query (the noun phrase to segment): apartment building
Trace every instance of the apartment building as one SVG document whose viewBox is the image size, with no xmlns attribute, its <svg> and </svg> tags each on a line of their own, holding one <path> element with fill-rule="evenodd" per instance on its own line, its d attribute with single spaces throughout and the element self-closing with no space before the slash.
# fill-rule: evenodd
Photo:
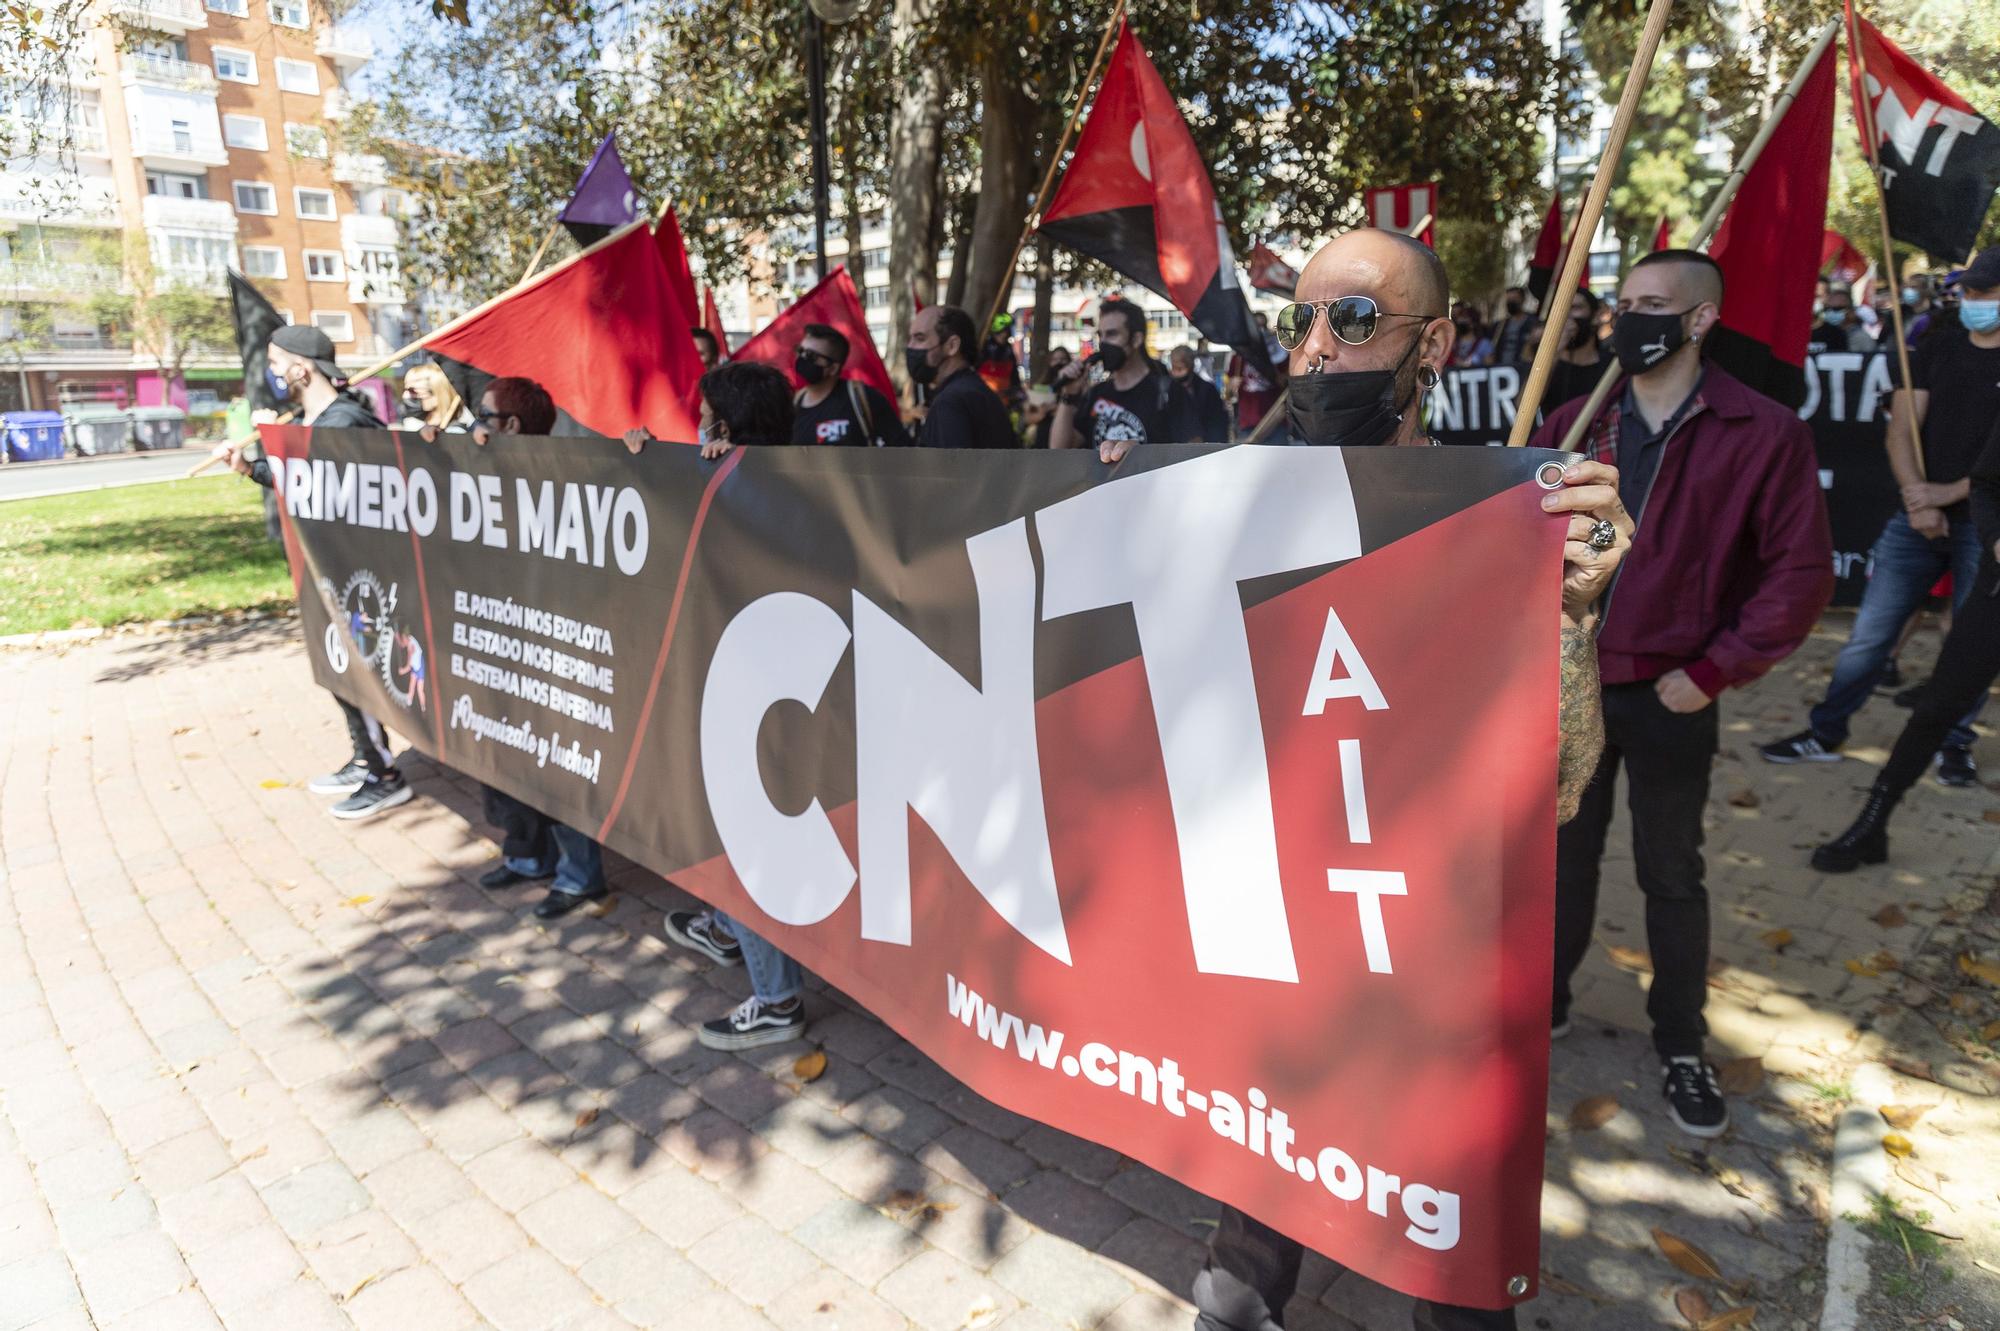
<svg viewBox="0 0 2000 1331">
<path fill-rule="evenodd" d="M 45 407 L 82 399 L 204 407 L 240 388 L 240 366 L 230 354 L 191 362 L 179 383 L 164 382 L 155 356 L 132 345 L 131 330 L 96 323 L 78 294 L 148 280 L 154 290 L 191 289 L 222 295 L 231 265 L 251 276 L 289 320 L 321 326 L 355 368 L 404 341 L 406 323 L 396 220 L 409 199 L 389 183 L 382 160 L 341 150 L 340 127 L 351 103 L 350 82 L 374 54 L 367 32 L 323 21 L 309 0 L 99 0 L 96 25 L 79 43 L 60 99 L 42 99 L 47 138 L 68 144 L 61 157 L 13 158 L 0 176 L 0 325 L 0 336 L 17 344 L 0 362 L 0 406 Z M 48 302 L 39 337 L 15 337 L 37 300 Z"/>
</svg>

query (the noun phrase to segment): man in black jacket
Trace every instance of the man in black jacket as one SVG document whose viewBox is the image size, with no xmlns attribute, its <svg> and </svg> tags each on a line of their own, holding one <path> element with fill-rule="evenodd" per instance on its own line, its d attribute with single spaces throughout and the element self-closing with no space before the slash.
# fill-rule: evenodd
<svg viewBox="0 0 2000 1331">
<path fill-rule="evenodd" d="M 1175 441 L 1223 444 L 1230 442 L 1228 412 L 1218 389 L 1195 370 L 1195 353 L 1192 347 L 1180 345 L 1169 352 L 1168 365 L 1183 431 Z"/>
<path fill-rule="evenodd" d="M 315 326 L 291 325 L 279 329 L 268 343 L 266 375 L 276 398 L 295 402 L 300 422 L 311 427 L 381 429 L 385 425 L 359 396 L 347 390 L 329 335 Z M 337 771 L 311 779 L 307 788 L 316 794 L 345 796 L 329 810 L 334 817 L 349 820 L 366 818 L 412 799 L 413 793 L 394 764 L 381 723 L 337 696 L 354 747 L 351 759 Z M 214 455 L 268 490 L 273 484 L 269 462 L 258 450 L 254 458 L 246 454 L 244 440 L 218 445 Z"/>
<path fill-rule="evenodd" d="M 906 367 L 912 380 L 919 385 L 934 385 L 926 416 L 916 441 L 919 447 L 966 448 L 1017 448 L 1021 446 L 1001 399 L 980 377 L 969 358 L 978 345 L 975 325 L 964 310 L 949 306 L 929 306 L 914 317 L 906 349 Z"/>
</svg>

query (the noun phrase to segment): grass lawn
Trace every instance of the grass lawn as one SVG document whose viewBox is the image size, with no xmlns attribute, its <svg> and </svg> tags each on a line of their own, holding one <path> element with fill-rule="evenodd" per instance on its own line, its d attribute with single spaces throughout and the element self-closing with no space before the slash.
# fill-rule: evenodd
<svg viewBox="0 0 2000 1331">
<path fill-rule="evenodd" d="M 241 609 L 286 607 L 295 600 L 281 545 L 265 538 L 260 489 L 237 475 L 220 476 L 0 502 L 0 634 L 121 624 Z"/>
</svg>

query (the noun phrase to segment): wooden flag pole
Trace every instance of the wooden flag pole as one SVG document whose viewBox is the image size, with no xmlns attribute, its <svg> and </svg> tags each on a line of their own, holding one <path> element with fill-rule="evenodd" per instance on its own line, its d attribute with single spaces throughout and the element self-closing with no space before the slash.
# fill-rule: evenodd
<svg viewBox="0 0 2000 1331">
<path fill-rule="evenodd" d="M 217 466 L 222 465 L 223 458 L 212 454 L 189 470 L 183 478 L 192 479 Z M 251 433 L 234 440 L 227 441 L 231 446 L 240 448 L 259 439 L 254 427 Z M 297 414 L 297 409 L 291 409 L 279 415 L 273 423 L 282 424 L 290 422 Z"/>
<path fill-rule="evenodd" d="M 1008 261 L 1001 271 L 1001 285 L 985 318 L 979 326 L 978 335 L 983 339 L 991 329 L 994 320 L 1004 308 L 1013 288 L 1019 259 L 1027 241 L 1039 226 L 1050 188 L 1084 109 L 1089 102 L 1094 86 L 1125 13 L 1125 0 L 1116 0 L 1090 67 L 1056 149 L 1051 155 L 1041 183 L 1034 196 L 1030 211 Z"/>
<path fill-rule="evenodd" d="M 1723 216 L 1812 72 L 1840 30 L 1841 19 L 1833 19 L 1825 25 L 1764 121 L 1708 208 L 1688 248 L 1705 251 L 1721 223 Z M 1564 451 L 1576 451 L 1591 421 L 1598 415 L 1620 376 L 1616 361 L 1609 364 L 1559 446 Z"/>
<path fill-rule="evenodd" d="M 1653 0 L 1608 136 L 1607 142 L 1575 228 L 1577 240 L 1565 257 L 1547 308 L 1566 312 L 1577 288 L 1588 257 L 1589 237 L 1594 235 L 1672 7 L 1673 0 Z M 1521 396 L 1507 446 L 1518 447 L 1526 444 L 1561 342 L 1566 319 L 1561 322 L 1545 318 L 1543 335 Z"/>
<path fill-rule="evenodd" d="M 1283 418 L 1288 404 L 1289 387 L 1282 391 L 1251 433 L 1242 443 L 1260 444 L 1273 433 Z M 1412 237 L 1420 236 L 1434 221 L 1434 213 L 1427 213 L 1403 233 Z"/>
<path fill-rule="evenodd" d="M 550 225 L 534 252 L 520 282 L 526 282 L 534 273 L 544 255 L 552 243 L 561 225 L 560 218 Z"/>
<path fill-rule="evenodd" d="M 1879 137 L 1873 107 L 1866 94 L 1866 71 L 1861 48 L 1858 10 L 1851 0 L 1846 7 L 1848 30 L 1848 53 L 1851 66 L 1860 71 L 1859 85 L 1862 93 L 1858 109 L 1862 123 L 1865 152 L 1875 186 L 1884 271 L 1889 284 L 1891 317 L 1903 389 L 1914 389 L 1900 298 L 1900 280 L 1895 258 L 1879 159 Z M 1909 444 L 1914 468 L 1920 481 L 1928 481 L 1921 440 L 1911 412 L 1897 413 L 1892 411 L 1891 431 L 1901 419 Z"/>
</svg>

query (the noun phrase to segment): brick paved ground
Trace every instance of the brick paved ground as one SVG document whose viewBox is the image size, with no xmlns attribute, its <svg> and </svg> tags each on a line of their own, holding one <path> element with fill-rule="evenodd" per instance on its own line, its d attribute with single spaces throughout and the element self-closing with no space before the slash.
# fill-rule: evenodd
<svg viewBox="0 0 2000 1331">
<path fill-rule="evenodd" d="M 611 909 L 544 928 L 523 917 L 529 896 L 487 897 L 471 880 L 492 856 L 468 782 L 417 761 L 409 766 L 424 798 L 365 826 L 335 824 L 299 783 L 343 757 L 344 739 L 287 626 L 265 625 L 0 655 L 0 1328 L 315 1330 L 323 1328 L 938 1328 L 1180 1327 L 1212 1210 L 1202 1198 L 1111 1152 L 1034 1125 L 971 1094 L 835 992 L 810 998 L 827 1074 L 801 1087 L 790 1074 L 798 1045 L 727 1057 L 697 1046 L 690 1025 L 726 1011 L 745 991 L 742 971 L 714 971 L 659 940 L 659 912 L 682 898 L 649 874 L 621 866 Z M 1952 889 L 1989 859 L 1991 796 L 1924 790 L 1899 828 L 1897 865 L 1832 885 L 1802 870 L 1803 848 L 1845 821 L 1863 769 L 1781 770 L 1746 760 L 1749 743 L 1784 728 L 1831 656 L 1822 639 L 1790 670 L 1728 707 L 1711 842 L 1719 957 L 1713 1013 L 1719 1055 L 1762 1058 L 1764 1081 L 1735 1102 L 1736 1131 L 1706 1151 L 1665 1125 L 1642 1030 L 1643 957 L 1610 961 L 1609 947 L 1644 949 L 1622 839 L 1606 878 L 1605 955 L 1591 962 L 1576 1033 L 1556 1050 L 1544 1216 L 1546 1296 L 1526 1310 L 1530 1327 L 1678 1327 L 1674 1291 L 1699 1284 L 1717 1307 L 1755 1300 L 1765 1331 L 1816 1319 L 1825 1217 L 1827 1122 L 1854 1065 L 1886 1048 L 1870 1031 L 1895 979 L 1853 974 L 1848 959 L 1915 947 Z M 1408 1306 L 1313 1262 L 1290 1324 L 1306 1331 L 1405 1327 Z M 1657 1226 L 1709 1251 L 1734 1289 L 1677 1274 L 1654 1247 Z M 1620 1113 L 1589 1132 L 1569 1125 L 1574 1103 L 1614 1095 Z M 1883 744 L 1900 715 L 1877 703 L 1859 742 Z M 1903 901 L 1912 924 L 1886 930 L 1869 917 Z M 1794 940 L 1780 955 L 1759 936 L 1782 926 Z"/>
</svg>

